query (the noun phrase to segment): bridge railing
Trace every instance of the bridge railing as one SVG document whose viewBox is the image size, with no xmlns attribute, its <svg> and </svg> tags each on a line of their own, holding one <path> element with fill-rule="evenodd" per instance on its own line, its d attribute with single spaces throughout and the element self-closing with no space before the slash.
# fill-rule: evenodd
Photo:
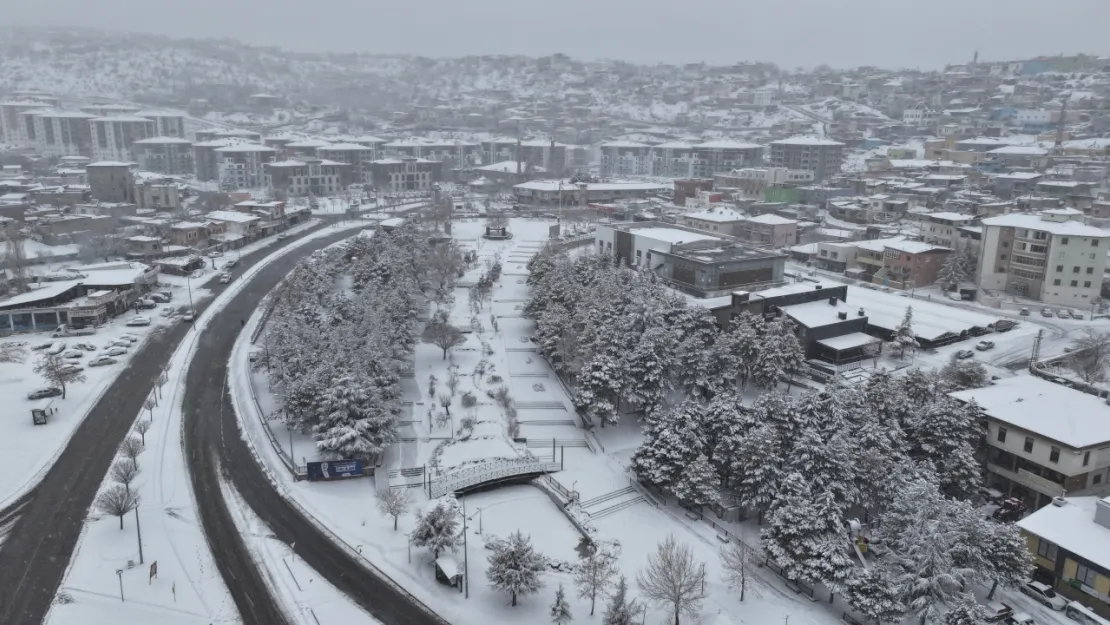
<svg viewBox="0 0 1110 625">
<path fill-rule="evenodd" d="M 556 471 L 560 469 L 560 464 L 528 459 L 506 460 L 477 464 L 432 480 L 429 489 L 429 498 L 435 498 L 473 486 L 515 476 Z"/>
</svg>

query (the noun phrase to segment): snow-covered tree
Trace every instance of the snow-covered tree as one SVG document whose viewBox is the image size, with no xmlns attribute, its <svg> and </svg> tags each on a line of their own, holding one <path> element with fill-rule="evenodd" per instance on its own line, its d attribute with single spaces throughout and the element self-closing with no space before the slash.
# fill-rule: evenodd
<svg viewBox="0 0 1110 625">
<path fill-rule="evenodd" d="M 313 430 L 318 449 L 329 456 L 339 458 L 369 458 L 380 453 L 396 440 L 395 425 L 395 415 L 391 413 L 389 403 L 371 396 L 369 391 L 373 388 L 366 380 L 347 375 L 333 379 L 331 383 L 321 394 L 317 402 L 317 418 Z"/>
<path fill-rule="evenodd" d="M 46 354 L 34 365 L 34 372 L 41 375 L 47 383 L 60 389 L 63 400 L 66 396 L 67 385 L 83 382 L 87 379 L 82 372 L 69 361 L 56 354 Z"/>
<path fill-rule="evenodd" d="M 761 579 L 753 572 L 759 565 L 759 554 L 745 544 L 737 542 L 730 542 L 720 549 L 721 566 L 731 588 L 739 592 L 739 601 L 744 602 L 746 592 L 749 586 L 752 586 Z"/>
<path fill-rule="evenodd" d="M 759 343 L 757 360 L 748 364 L 751 380 L 758 386 L 765 388 L 774 388 L 778 381 L 787 377 L 788 372 L 800 369 L 805 360 L 804 352 L 794 333 L 793 324 L 787 317 L 780 317 L 766 324 L 764 330 L 758 338 Z"/>
<path fill-rule="evenodd" d="M 643 608 L 636 599 L 628 597 L 627 581 L 625 577 L 621 576 L 603 617 L 603 625 L 634 625 L 636 618 L 643 612 Z"/>
<path fill-rule="evenodd" d="M 954 354 L 940 371 L 940 378 L 945 388 L 948 392 L 985 387 L 990 383 L 990 377 L 984 365 L 976 359 L 960 359 Z"/>
<path fill-rule="evenodd" d="M 397 529 L 399 517 L 406 513 L 410 504 L 410 498 L 407 488 L 392 488 L 378 495 L 377 504 L 379 511 L 384 515 L 392 517 L 394 521 L 394 531 L 398 530 Z"/>
<path fill-rule="evenodd" d="M 867 619 L 874 620 L 877 624 L 888 623 L 899 623 L 904 617 L 906 610 L 902 602 L 901 589 L 895 582 L 888 570 L 874 564 L 867 568 L 856 568 L 844 584 L 843 592 L 845 600 L 858 612 Z"/>
<path fill-rule="evenodd" d="M 719 498 L 719 482 L 717 472 L 705 454 L 699 454 L 692 463 L 688 465 L 683 473 L 672 489 L 674 494 L 680 500 L 698 506 L 706 505 L 717 502 Z"/>
<path fill-rule="evenodd" d="M 124 529 L 123 519 L 125 515 L 135 509 L 139 503 L 139 496 L 123 485 L 119 484 L 112 486 L 98 494 L 94 502 L 95 507 L 102 512 L 119 518 L 120 530 Z"/>
<path fill-rule="evenodd" d="M 595 542 L 579 562 L 574 572 L 574 579 L 579 598 L 589 598 L 591 602 L 590 616 L 593 617 L 598 596 L 604 597 L 613 586 L 615 578 L 619 572 L 618 559 L 620 550 L 619 544 Z"/>
<path fill-rule="evenodd" d="M 912 306 L 908 306 L 906 310 L 902 321 L 894 328 L 892 342 L 899 350 L 899 357 L 904 358 L 906 349 L 915 349 L 919 346 L 913 326 L 913 315 Z"/>
<path fill-rule="evenodd" d="M 961 593 L 950 609 L 944 614 L 943 625 L 978 625 L 986 615 L 985 609 L 979 604 L 971 593 Z"/>
<path fill-rule="evenodd" d="M 564 589 L 561 583 L 557 589 L 554 602 L 550 609 L 551 621 L 557 625 L 564 625 L 573 620 L 569 605 L 566 599 Z"/>
<path fill-rule="evenodd" d="M 535 593 L 544 585 L 539 576 L 543 571 L 545 566 L 543 556 L 534 550 L 529 538 L 517 531 L 504 540 L 494 540 L 488 546 L 493 550 L 488 558 L 489 566 L 486 572 L 487 579 L 495 589 L 511 593 L 511 605 L 515 607 L 519 596 Z"/>
<path fill-rule="evenodd" d="M 673 535 L 668 535 L 658 546 L 656 552 L 649 555 L 648 564 L 637 574 L 637 583 L 646 598 L 672 612 L 674 625 L 680 625 L 681 615 L 695 616 L 700 608 L 702 600 L 707 596 L 705 587 L 706 575 L 704 563 L 696 563 L 692 552 L 688 546 L 678 543 Z"/>
<path fill-rule="evenodd" d="M 982 436 L 980 411 L 974 402 L 963 404 L 951 399 L 946 398 L 926 406 L 907 421 L 907 440 L 911 442 L 909 453 L 912 458 L 929 462 L 939 478 L 942 491 L 956 497 L 967 498 L 977 489 L 981 481 L 981 470 L 974 453 Z"/>
<path fill-rule="evenodd" d="M 968 276 L 965 271 L 965 264 L 964 257 L 960 249 L 950 251 L 938 272 L 935 283 L 944 291 L 953 291 L 962 281 L 966 280 Z"/>
<path fill-rule="evenodd" d="M 466 342 L 466 338 L 461 329 L 457 328 L 448 321 L 448 314 L 444 311 L 440 311 L 426 324 L 423 337 L 425 342 L 433 344 L 442 349 L 442 359 L 446 360 L 448 351 Z"/>
<path fill-rule="evenodd" d="M 454 550 L 460 539 L 459 530 L 459 524 L 457 510 L 443 501 L 439 501 L 427 514 L 418 514 L 415 527 L 410 536 L 411 543 L 418 547 L 426 547 L 432 551 L 434 558 L 438 558 L 441 551 L 448 549 Z"/>
<path fill-rule="evenodd" d="M 834 590 L 840 590 L 854 568 L 851 557 L 852 549 L 847 530 L 841 517 L 841 502 L 832 501 L 831 492 L 813 493 L 802 474 L 790 473 L 782 480 L 779 496 L 771 506 L 767 514 L 767 525 L 762 532 L 762 544 L 769 558 L 781 566 L 787 578 L 810 582 L 819 582 Z"/>
</svg>

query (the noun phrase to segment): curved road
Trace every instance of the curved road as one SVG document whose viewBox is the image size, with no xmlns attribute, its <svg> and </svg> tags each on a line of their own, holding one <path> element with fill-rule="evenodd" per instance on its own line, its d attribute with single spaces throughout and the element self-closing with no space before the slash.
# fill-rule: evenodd
<svg viewBox="0 0 1110 625">
<path fill-rule="evenodd" d="M 191 324 L 179 323 L 163 331 L 152 333 L 75 431 L 69 443 L 37 486 L 0 512 L 0 524 L 11 527 L 0 548 L 0 624 L 29 625 L 41 622 L 47 612 L 73 553 L 89 509 L 123 438 L 130 430 L 159 373 L 163 370 L 176 347 L 190 330 Z M 249 267 L 298 237 L 294 236 L 285 242 L 277 242 L 242 257 L 240 267 Z M 205 285 L 215 296 L 227 287 L 214 278 Z M 202 312 L 211 300 L 196 307 Z"/>
<path fill-rule="evenodd" d="M 444 621 L 428 612 L 412 596 L 375 576 L 329 538 L 278 493 L 241 436 L 226 385 L 227 366 L 236 337 L 242 328 L 236 323 L 252 315 L 261 300 L 305 254 L 351 233 L 326 237 L 303 247 L 304 254 L 292 253 L 273 262 L 257 274 L 208 325 L 201 338 L 187 375 L 184 408 L 184 446 L 194 489 L 200 504 L 200 518 L 210 547 L 245 625 L 275 625 L 287 623 L 238 533 L 220 490 L 221 477 L 231 482 L 254 511 L 263 519 L 278 540 L 295 544 L 295 552 L 326 579 L 385 625 L 446 625 Z"/>
</svg>

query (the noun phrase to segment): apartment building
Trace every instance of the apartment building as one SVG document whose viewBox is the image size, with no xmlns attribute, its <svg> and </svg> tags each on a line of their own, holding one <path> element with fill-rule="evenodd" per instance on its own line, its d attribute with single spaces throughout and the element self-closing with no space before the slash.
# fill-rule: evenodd
<svg viewBox="0 0 1110 625">
<path fill-rule="evenodd" d="M 88 164 L 86 168 L 92 198 L 101 202 L 124 203 L 134 202 L 134 186 L 135 180 L 130 163 L 117 161 L 100 161 Z"/>
<path fill-rule="evenodd" d="M 28 111 L 43 110 L 49 107 L 45 102 L 35 99 L 15 99 L 0 102 L 0 142 L 24 147 L 27 143 L 24 121 L 20 114 Z"/>
<path fill-rule="evenodd" d="M 730 235 L 735 235 L 741 228 L 741 224 L 748 219 L 747 215 L 729 207 L 715 207 L 704 210 L 682 214 L 678 219 L 681 225 L 701 231 Z"/>
<path fill-rule="evenodd" d="M 776 249 L 791 246 L 797 243 L 798 221 L 773 214 L 764 214 L 743 219 L 735 231 L 735 236 L 742 241 L 757 246 Z"/>
<path fill-rule="evenodd" d="M 443 162 L 413 157 L 379 159 L 370 163 L 373 185 L 380 193 L 398 193 L 412 191 L 419 191 L 430 192 L 435 184 L 442 180 Z"/>
<path fill-rule="evenodd" d="M 276 150 L 260 144 L 252 143 L 242 143 L 215 148 L 217 162 L 218 178 L 221 186 L 239 189 L 266 187 L 266 173 L 264 165 L 274 160 Z"/>
<path fill-rule="evenodd" d="M 962 244 L 961 239 L 967 239 L 967 233 L 960 229 L 973 224 L 977 218 L 972 215 L 943 211 L 941 212 L 925 213 L 919 214 L 919 231 L 922 238 L 925 242 L 955 249 Z"/>
<path fill-rule="evenodd" d="M 652 153 L 652 174 L 658 176 L 677 178 L 688 178 L 694 176 L 696 156 L 693 144 L 680 141 L 672 141 L 653 146 Z"/>
<path fill-rule="evenodd" d="M 1058 499 L 1016 523 L 1025 537 L 1034 565 L 1033 578 L 1048 585 L 1064 596 L 1080 603 L 1105 618 L 1110 618 L 1110 498 L 1089 497 L 1069 497 Z"/>
<path fill-rule="evenodd" d="M 747 196 L 762 196 L 765 190 L 769 188 L 796 187 L 812 184 L 814 180 L 814 172 L 809 170 L 793 170 L 781 167 L 748 167 L 714 174 L 715 187 L 737 189 Z"/>
<path fill-rule="evenodd" d="M 364 145 L 351 143 L 336 143 L 317 148 L 316 153 L 318 157 L 328 161 L 346 163 L 350 167 L 340 168 L 343 187 L 353 183 L 372 183 L 372 175 L 369 164 L 376 159 L 376 150 L 372 147 Z"/>
<path fill-rule="evenodd" d="M 822 181 L 839 172 L 843 161 L 845 144 L 829 139 L 806 136 L 797 136 L 771 143 L 770 161 L 773 166 L 791 169 L 812 171 L 816 181 Z"/>
<path fill-rule="evenodd" d="M 78 156 L 93 157 L 93 144 L 90 120 L 95 116 L 79 111 L 68 111 L 57 109 L 44 109 L 36 112 L 30 112 L 26 118 L 28 122 L 34 124 L 35 145 L 41 154 L 49 157 Z"/>
<path fill-rule="evenodd" d="M 529 140 L 519 140 L 509 137 L 497 137 L 480 142 L 479 147 L 482 163 L 487 164 L 518 160 L 518 151 L 521 163 L 530 163 L 535 167 L 540 167 L 556 175 L 561 175 L 571 164 L 568 155 L 568 145 L 557 143 L 553 140 L 547 141 L 535 139 Z"/>
<path fill-rule="evenodd" d="M 193 143 L 186 139 L 174 136 L 159 136 L 146 139 L 138 140 L 131 146 L 132 155 L 141 170 L 170 175 L 191 175 L 195 173 Z"/>
<path fill-rule="evenodd" d="M 226 129 L 219 129 L 197 130 L 194 138 L 196 143 L 225 139 L 234 139 L 245 142 L 261 143 L 262 135 L 258 132 L 242 129 L 234 128 Z"/>
<path fill-rule="evenodd" d="M 1054 497 L 1110 494 L 1110 407 L 1099 397 L 1034 376 L 998 379 L 991 386 L 951 393 L 959 401 L 975 401 L 981 410 L 987 425 L 985 444 L 986 480 L 988 485 L 1009 496 L 1021 498 L 1034 510 L 1048 505 Z"/>
<path fill-rule="evenodd" d="M 877 284 L 900 289 L 909 289 L 927 286 L 934 283 L 946 257 L 951 252 L 949 248 L 919 241 L 910 241 L 900 237 L 883 239 L 859 241 L 852 244 L 855 248 L 854 266 L 848 269 L 858 269 L 860 279 Z"/>
<path fill-rule="evenodd" d="M 652 174 L 652 147 L 646 144 L 628 141 L 610 141 L 600 145 L 601 163 L 600 172 L 602 176 L 620 176 L 637 175 L 644 176 Z"/>
<path fill-rule="evenodd" d="M 1053 209 L 1034 214 L 1012 213 L 984 219 L 978 267 L 979 284 L 982 288 L 1000 290 L 1047 303 L 1086 309 L 1098 300 L 1110 245 L 1110 231 L 1086 225 L 1081 212 L 1073 209 Z"/>
<path fill-rule="evenodd" d="M 716 173 L 730 171 L 741 168 L 754 167 L 762 163 L 764 147 L 760 145 L 725 139 L 719 139 L 694 145 L 692 150 L 693 162 L 693 177 L 710 178 Z"/>
<path fill-rule="evenodd" d="M 132 115 L 118 115 L 107 117 L 98 117 L 90 120 L 93 143 L 93 160 L 132 161 L 131 147 L 136 141 L 157 136 L 156 125 L 152 120 Z"/>
<path fill-rule="evenodd" d="M 136 116 L 149 119 L 155 123 L 155 132 L 156 136 L 167 137 L 185 138 L 185 114 L 181 112 L 168 110 L 156 109 L 148 109 L 135 112 Z"/>
<path fill-rule="evenodd" d="M 336 195 L 346 188 L 344 181 L 350 177 L 348 173 L 352 167 L 348 163 L 317 158 L 305 157 L 264 163 L 266 186 L 272 189 L 280 190 L 291 196 L 303 196 L 311 194 L 319 196 Z"/>
</svg>

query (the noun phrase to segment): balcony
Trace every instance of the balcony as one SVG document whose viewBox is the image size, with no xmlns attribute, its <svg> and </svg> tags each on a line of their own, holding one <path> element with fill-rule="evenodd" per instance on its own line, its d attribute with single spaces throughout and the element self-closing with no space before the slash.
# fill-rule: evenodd
<svg viewBox="0 0 1110 625">
<path fill-rule="evenodd" d="M 987 463 L 987 470 L 1040 493 L 1051 497 L 1062 497 L 1066 492 L 1062 486 L 1051 481 L 1036 475 L 1024 469 L 1020 469 L 1016 472 L 992 463 Z"/>
</svg>

